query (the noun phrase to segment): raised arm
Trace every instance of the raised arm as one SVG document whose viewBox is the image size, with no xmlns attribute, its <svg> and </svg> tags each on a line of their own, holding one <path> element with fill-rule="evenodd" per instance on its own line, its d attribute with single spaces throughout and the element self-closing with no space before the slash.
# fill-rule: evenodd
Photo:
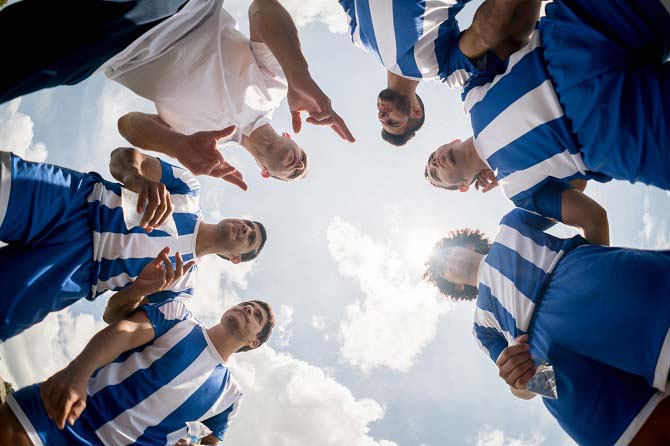
<svg viewBox="0 0 670 446">
<path fill-rule="evenodd" d="M 230 136 L 236 130 L 233 126 L 220 130 L 197 132 L 191 135 L 184 135 L 175 131 L 157 115 L 148 114 L 139 112 L 131 112 L 118 119 L 118 132 L 129 142 L 136 147 L 161 153 L 177 159 L 195 175 L 208 175 L 223 179 L 236 185 L 245 191 L 247 187 L 240 173 L 233 166 L 226 162 L 217 147 L 218 140 Z"/>
<path fill-rule="evenodd" d="M 561 217 L 564 224 L 576 227 L 582 230 L 586 239 L 592 244 L 608 246 L 610 242 L 609 237 L 609 226 L 607 213 L 604 208 L 595 201 L 579 190 L 570 188 L 563 191 L 561 197 Z"/>
<path fill-rule="evenodd" d="M 293 130 L 297 133 L 301 130 L 302 123 L 300 114 L 303 110 L 309 114 L 307 121 L 312 124 L 331 126 L 340 137 L 350 142 L 356 141 L 340 116 L 333 111 L 330 100 L 311 77 L 308 64 L 302 52 L 297 29 L 288 11 L 276 0 L 254 0 L 249 9 L 250 35 L 252 41 L 264 42 L 280 64 L 288 82 L 288 93 L 287 98 L 292 117 Z"/>
<path fill-rule="evenodd" d="M 94 371 L 108 364 L 124 352 L 140 346 L 150 341 L 154 336 L 154 329 L 145 312 L 139 310 L 127 319 L 121 320 L 107 327 L 95 335 L 80 354 L 64 369 L 54 375 L 40 386 L 40 391 L 44 404 L 45 409 L 49 417 L 54 420 L 60 429 L 64 428 L 66 422 L 72 426 L 86 407 L 87 385 Z"/>
<path fill-rule="evenodd" d="M 102 320 L 109 324 L 129 317 L 138 307 L 146 302 L 148 296 L 168 288 L 185 274 L 196 262 L 192 260 L 185 264 L 179 252 L 175 253 L 176 261 L 176 267 L 172 266 L 169 256 L 170 250 L 167 246 L 158 255 L 155 259 L 147 264 L 133 282 L 112 296 L 107 303 Z"/>
<path fill-rule="evenodd" d="M 529 36 L 539 18 L 541 0 L 486 0 L 476 11 L 471 27 L 462 33 L 459 45 L 462 52 L 471 59 L 476 60 L 480 58 L 490 49 L 501 59 L 505 60 L 509 55 L 523 47 L 528 41 Z"/>
</svg>

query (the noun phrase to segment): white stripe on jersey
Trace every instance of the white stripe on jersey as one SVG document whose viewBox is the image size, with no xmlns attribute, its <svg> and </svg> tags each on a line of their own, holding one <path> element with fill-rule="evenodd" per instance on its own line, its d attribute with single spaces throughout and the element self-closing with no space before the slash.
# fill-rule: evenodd
<svg viewBox="0 0 670 446">
<path fill-rule="evenodd" d="M 508 59 L 508 65 L 505 72 L 494 77 L 492 81 L 482 86 L 475 87 L 470 90 L 465 98 L 464 105 L 466 113 L 470 113 L 471 109 L 485 97 L 489 90 L 493 87 L 503 78 L 510 73 L 513 68 L 521 59 L 541 45 L 540 35 L 538 32 L 534 32 L 529 39 L 528 44 L 518 51 L 512 54 Z"/>
<path fill-rule="evenodd" d="M 501 305 L 515 318 L 517 328 L 522 331 L 527 331 L 535 306 L 533 302 L 517 288 L 513 282 L 498 271 L 485 262 L 482 262 L 478 275 L 478 282 L 487 286 L 491 289 L 492 296 L 497 298 Z"/>
<path fill-rule="evenodd" d="M 8 206 L 11 187 L 11 152 L 0 152 L 0 227 L 4 220 Z"/>
<path fill-rule="evenodd" d="M 101 204 L 110 209 L 120 208 L 122 205 L 122 198 L 111 190 L 107 189 L 102 183 L 96 183 L 86 200 L 90 203 L 98 200 Z M 180 213 L 196 213 L 200 211 L 200 209 L 198 197 L 187 194 L 171 194 L 170 196 L 173 207 L 173 212 Z"/>
<path fill-rule="evenodd" d="M 180 292 L 189 288 L 194 289 L 195 287 L 198 268 L 196 264 L 187 272 L 168 287 L 160 291 L 169 291 Z M 111 290 L 120 288 L 135 280 L 137 276 L 130 276 L 124 272 L 120 274 L 112 277 L 107 280 L 100 280 L 94 285 L 94 290 Z M 192 297 L 186 294 L 185 294 L 186 297 Z"/>
<path fill-rule="evenodd" d="M 193 234 L 185 234 L 178 237 L 171 236 L 161 237 L 149 237 L 145 234 L 139 233 L 124 234 L 107 232 L 103 233 L 93 232 L 94 246 L 102 246 L 102 249 L 97 252 L 94 261 L 99 261 L 104 258 L 110 260 L 117 259 L 147 258 L 156 256 L 164 247 L 169 246 L 171 253 L 194 253 L 196 239 Z"/>
<path fill-rule="evenodd" d="M 375 0 L 368 2 L 377 45 L 383 65 L 389 70 L 395 72 L 400 71 L 397 65 L 396 43 L 394 27 L 393 12 L 393 0 Z"/>
<path fill-rule="evenodd" d="M 125 361 L 117 363 L 113 362 L 104 367 L 95 377 L 90 380 L 87 393 L 92 396 L 107 386 L 119 384 L 139 370 L 147 368 L 188 335 L 198 323 L 193 319 L 187 319 L 177 324 L 163 335 L 155 340 L 150 348 L 131 354 Z"/>
<path fill-rule="evenodd" d="M 580 155 L 571 153 L 566 150 L 531 166 L 527 169 L 514 172 L 508 175 L 500 181 L 503 191 L 508 198 L 512 199 L 518 194 L 529 189 L 547 177 L 564 178 L 580 173 L 584 173 L 586 168 Z"/>
<path fill-rule="evenodd" d="M 505 109 L 479 133 L 474 142 L 480 157 L 485 160 L 498 151 L 539 126 L 563 116 L 564 112 L 557 98 L 551 81 L 548 79 L 537 87 L 529 91 Z M 532 109 L 532 113 L 527 112 Z"/>
<path fill-rule="evenodd" d="M 508 344 L 512 344 L 514 340 L 514 336 L 502 327 L 499 322 L 496 318 L 494 314 L 486 310 L 476 307 L 475 314 L 475 323 L 483 327 L 490 328 L 494 329 L 503 334 L 508 343 Z"/>
<path fill-rule="evenodd" d="M 125 411 L 96 430 L 97 434 L 104 444 L 127 445 L 134 443 L 144 432 L 147 427 L 158 425 L 166 416 L 170 414 L 183 404 L 195 391 L 207 381 L 211 372 L 220 362 L 215 361 L 208 348 L 205 348 L 195 360 L 170 382 L 153 393 L 131 409 Z"/>
<path fill-rule="evenodd" d="M 523 235 L 516 229 L 506 225 L 500 225 L 498 234 L 495 238 L 495 242 L 505 246 L 517 252 L 521 257 L 537 266 L 547 273 L 551 272 L 556 263 L 557 253 L 547 247 L 536 244 L 533 240 Z"/>
</svg>

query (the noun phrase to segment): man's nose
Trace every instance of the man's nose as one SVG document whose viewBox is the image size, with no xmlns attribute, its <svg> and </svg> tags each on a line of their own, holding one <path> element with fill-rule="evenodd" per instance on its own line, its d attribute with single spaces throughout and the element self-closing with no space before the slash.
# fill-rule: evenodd
<svg viewBox="0 0 670 446">
<path fill-rule="evenodd" d="M 379 111 L 378 114 L 378 119 L 383 122 L 386 118 L 387 117 L 387 113 L 383 111 Z"/>
</svg>

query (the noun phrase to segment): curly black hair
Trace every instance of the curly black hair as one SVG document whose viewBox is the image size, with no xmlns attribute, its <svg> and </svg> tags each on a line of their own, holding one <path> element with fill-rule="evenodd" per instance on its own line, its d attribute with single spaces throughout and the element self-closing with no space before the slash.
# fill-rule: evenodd
<svg viewBox="0 0 670 446">
<path fill-rule="evenodd" d="M 457 286 L 441 277 L 440 264 L 439 260 L 443 251 L 448 248 L 455 247 L 473 247 L 475 252 L 486 255 L 491 247 L 491 242 L 481 231 L 468 228 L 458 230 L 451 231 L 448 236 L 441 239 L 436 243 L 430 256 L 424 264 L 427 268 L 421 279 L 436 286 L 442 294 L 454 300 L 472 300 L 476 299 L 478 292 L 476 287 L 469 285 L 463 285 L 462 289 L 455 287 Z"/>
</svg>

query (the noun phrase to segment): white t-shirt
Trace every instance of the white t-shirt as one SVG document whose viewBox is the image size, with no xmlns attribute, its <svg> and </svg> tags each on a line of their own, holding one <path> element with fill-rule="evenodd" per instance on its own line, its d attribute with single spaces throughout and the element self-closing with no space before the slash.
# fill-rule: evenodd
<svg viewBox="0 0 670 446">
<path fill-rule="evenodd" d="M 107 77 L 124 85 L 140 95 L 154 102 L 159 116 L 175 130 L 184 134 L 208 130 L 218 130 L 235 124 L 239 130 L 232 138 L 237 141 L 257 128 L 269 122 L 272 113 L 287 94 L 287 84 L 281 67 L 265 44 L 251 41 L 239 31 L 236 21 L 223 7 L 223 0 L 190 0 L 182 10 L 143 35 L 121 53 L 106 63 L 103 69 Z"/>
</svg>

